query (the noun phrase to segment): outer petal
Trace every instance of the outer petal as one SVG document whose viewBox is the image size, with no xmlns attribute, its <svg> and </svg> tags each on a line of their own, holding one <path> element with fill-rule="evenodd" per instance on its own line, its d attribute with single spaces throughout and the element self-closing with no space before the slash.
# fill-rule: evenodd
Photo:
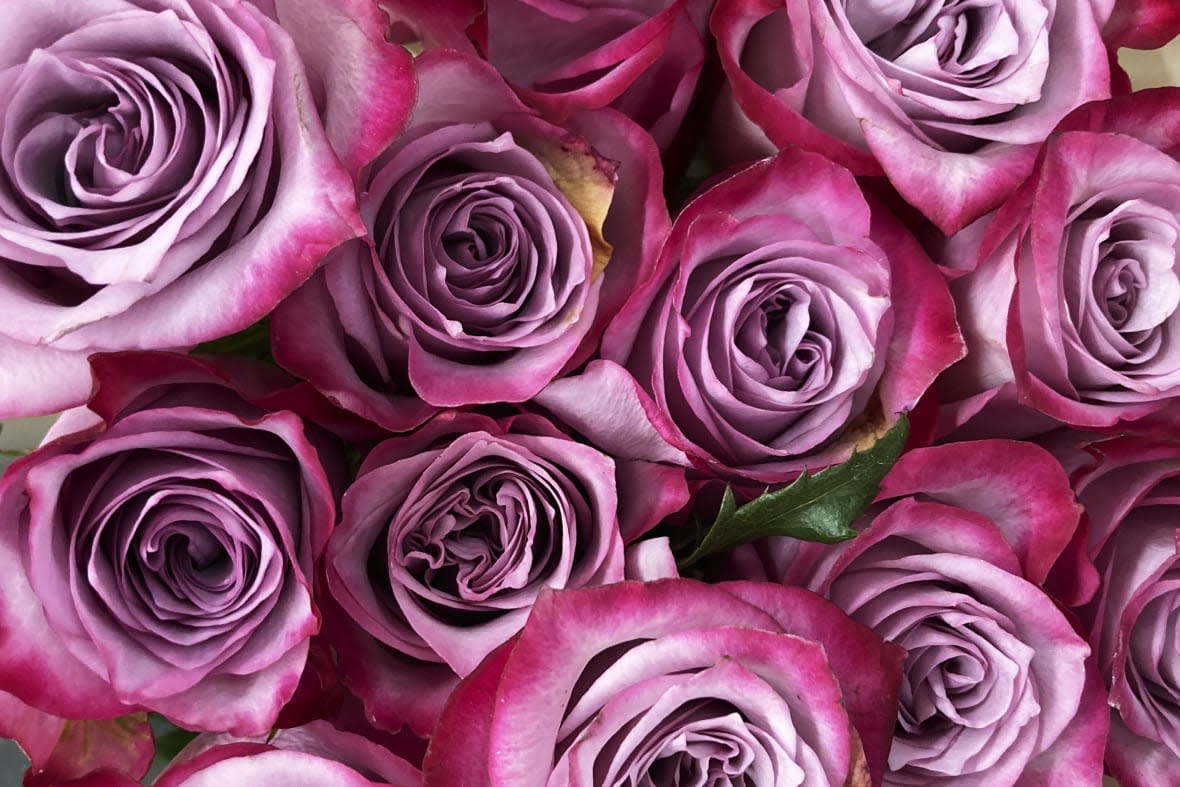
<svg viewBox="0 0 1180 787">
<path fill-rule="evenodd" d="M 0 419 L 14 418 L 56 412 L 84 402 L 90 392 L 91 380 L 85 352 L 60 350 L 44 345 L 37 346 L 21 343 L 0 335 Z"/>
<path fill-rule="evenodd" d="M 882 482 L 879 500 L 919 495 L 986 516 L 997 525 L 1020 560 L 1023 572 L 1030 581 L 1041 584 L 1076 532 L 1082 509 L 1076 501 L 1068 479 L 1058 462 L 1043 449 L 1029 443 L 999 440 L 985 440 L 914 449 L 903 456 Z"/>
<path fill-rule="evenodd" d="M 1180 34 L 1180 7 L 1169 0 L 1116 0 L 1113 11 L 1103 30 L 1103 36 L 1112 48 L 1127 47 L 1138 49 L 1154 49 L 1163 46 Z"/>
<path fill-rule="evenodd" d="M 884 772 L 895 725 L 902 667 L 906 652 L 900 647 L 884 642 L 869 629 L 848 618 L 834 605 L 818 596 L 798 588 L 779 588 L 767 583 L 749 582 L 728 582 L 719 585 L 729 593 L 770 614 L 780 624 L 784 632 L 821 643 L 827 651 L 831 668 L 838 681 L 849 716 L 859 735 L 868 763 L 873 784 L 879 784 Z"/>
<path fill-rule="evenodd" d="M 328 0 L 324 2 L 308 3 L 295 0 L 273 0 L 278 21 L 295 42 L 303 63 L 315 76 L 315 96 L 329 141 L 345 167 L 354 176 L 394 139 L 405 123 L 415 100 L 415 84 L 410 56 L 403 47 L 386 43 L 385 36 L 386 21 L 375 4 L 356 0 Z M 340 57 L 340 52 L 349 52 L 348 58 Z"/>
<path fill-rule="evenodd" d="M 51 756 L 43 761 L 33 758 L 24 782 L 26 787 L 52 787 L 66 781 L 98 772 L 123 775 L 132 779 L 140 779 L 146 774 L 155 753 L 153 737 L 146 714 L 140 713 L 104 721 L 65 721 L 62 733 Z"/>
</svg>

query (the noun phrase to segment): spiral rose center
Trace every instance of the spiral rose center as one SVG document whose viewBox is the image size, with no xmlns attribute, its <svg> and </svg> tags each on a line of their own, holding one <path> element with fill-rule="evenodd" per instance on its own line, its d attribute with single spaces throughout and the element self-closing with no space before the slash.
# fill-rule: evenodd
<svg viewBox="0 0 1180 787">
<path fill-rule="evenodd" d="M 817 376 L 824 376 L 831 350 L 831 341 L 812 328 L 811 297 L 803 288 L 787 287 L 764 302 L 749 315 L 739 327 L 735 338 L 738 349 L 748 358 L 755 361 L 760 372 L 759 376 L 764 383 L 779 390 L 799 390 L 813 387 Z"/>
<path fill-rule="evenodd" d="M 1019 35 L 1005 4 L 991 0 L 951 0 L 942 2 L 920 2 L 895 4 L 885 12 L 879 3 L 869 2 L 849 3 L 847 13 L 854 30 L 869 49 L 885 60 L 913 68 L 920 73 L 939 72 L 970 80 L 983 80 L 1005 59 L 1018 54 L 1020 49 Z"/>
<path fill-rule="evenodd" d="M 548 520 L 554 517 L 555 507 L 538 491 L 509 469 L 493 468 L 477 474 L 450 491 L 419 524 L 404 535 L 400 549 L 404 554 L 403 565 L 419 582 L 439 593 L 468 601 L 481 601 L 506 590 L 524 588 L 537 570 L 548 562 Z"/>
</svg>

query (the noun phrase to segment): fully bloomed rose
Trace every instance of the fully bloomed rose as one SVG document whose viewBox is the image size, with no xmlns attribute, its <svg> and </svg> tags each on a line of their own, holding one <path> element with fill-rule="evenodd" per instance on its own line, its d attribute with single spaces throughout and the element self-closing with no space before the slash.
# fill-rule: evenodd
<svg viewBox="0 0 1180 787">
<path fill-rule="evenodd" d="M 257 7 L 241 0 L 68 0 L 9 8 L 0 55 L 0 303 L 6 317 L 0 329 L 0 417 L 56 411 L 83 402 L 91 387 L 86 355 L 97 350 L 187 347 L 247 327 L 308 278 L 328 250 L 363 231 L 351 176 L 397 133 L 412 102 L 413 86 L 407 54 L 384 42 L 378 9 L 354 0 L 263 0 Z"/>
<path fill-rule="evenodd" d="M 634 537 L 684 502 L 683 473 L 668 476 L 659 467 L 617 463 L 592 447 L 575 442 L 543 417 L 525 414 L 496 419 L 473 413 L 443 413 L 412 434 L 392 438 L 372 450 L 344 497 L 342 520 L 329 543 L 326 571 L 329 591 L 342 610 L 328 621 L 328 632 L 350 688 L 364 701 L 369 715 L 385 728 L 395 729 L 405 721 L 424 734 L 431 728 L 448 692 L 488 654 L 520 630 L 536 598 L 546 588 L 571 588 L 615 582 L 624 578 L 624 533 Z M 646 506 L 620 499 L 627 494 L 646 497 Z"/>
<path fill-rule="evenodd" d="M 1176 516 L 1180 499 L 1180 450 L 1174 423 L 1168 430 L 1147 436 L 1125 436 L 1091 443 L 1089 465 L 1075 477 L 1076 490 L 1089 516 L 1089 549 L 1102 579 L 1097 599 L 1083 611 L 1101 673 L 1110 690 L 1112 725 L 1107 751 L 1107 763 L 1120 784 L 1130 787 L 1153 787 L 1180 784 L 1180 653 L 1175 636 L 1180 608 L 1180 530 Z"/>
<path fill-rule="evenodd" d="M 770 148 L 795 145 L 822 152 L 860 175 L 885 174 L 905 199 L 950 234 L 997 206 L 1029 173 L 1037 145 L 1068 112 L 1086 102 L 1111 96 L 1109 55 L 1100 33 L 1110 14 L 1113 0 L 983 0 L 976 2 L 925 0 L 892 3 L 827 0 L 720 0 L 710 23 L 735 100 L 747 118 L 769 138 Z"/>
<path fill-rule="evenodd" d="M 1100 785 L 1108 720 L 1105 695 L 1083 638 L 1042 587 L 1075 540 L 1080 511 L 1063 469 L 1041 448 L 1024 442 L 992 440 L 915 449 L 904 455 L 883 482 L 878 502 L 856 538 L 835 548 L 784 541 L 768 549 L 787 552 L 767 562 L 785 567 L 780 578 L 812 587 L 886 640 L 906 649 L 899 711 L 884 783 L 894 785 Z"/>
<path fill-rule="evenodd" d="M 961 345 L 945 281 L 903 227 L 879 204 L 868 202 L 850 173 L 817 155 L 791 149 L 722 181 L 692 201 L 677 218 L 653 278 L 630 299 L 603 337 L 603 361 L 592 362 L 583 376 L 556 381 L 538 399 L 622 457 L 637 449 L 656 452 L 664 440 L 670 447 L 659 459 L 689 463 L 713 475 L 773 484 L 846 459 L 867 432 L 892 423 L 918 401 L 938 374 L 961 355 Z M 636 434 L 659 433 L 636 447 Z"/>
<path fill-rule="evenodd" d="M 427 785 L 550 785 L 798 784 L 861 787 L 878 782 L 896 707 L 897 676 L 902 654 L 810 592 L 764 583 L 705 584 L 675 579 L 542 594 L 521 634 L 491 654 L 454 692 L 434 733 L 423 767 Z"/>
<path fill-rule="evenodd" d="M 525 401 L 566 368 L 590 355 L 603 327 L 636 285 L 647 277 L 668 223 L 657 153 L 647 134 L 611 109 L 576 115 L 566 129 L 544 121 L 521 103 L 487 63 L 446 49 L 423 53 L 414 61 L 420 96 L 407 130 L 376 160 L 362 184 L 361 209 L 372 240 L 343 246 L 317 276 L 276 311 L 272 335 L 276 359 L 346 408 L 396 431 L 413 427 L 427 418 L 435 406 Z"/>
<path fill-rule="evenodd" d="M 953 237 L 943 258 L 949 265 L 970 271 L 951 283 L 968 349 L 967 357 L 944 376 L 939 385 L 945 431 L 966 425 L 964 434 L 1025 436 L 1063 423 L 1081 427 L 1103 427 L 1140 418 L 1163 407 L 1180 395 L 1180 148 L 1180 90 L 1168 88 L 1093 104 L 1071 115 L 1045 146 L 1033 175 L 997 212 Z"/>
<path fill-rule="evenodd" d="M 72 719 L 110 718 L 140 709 L 156 710 L 186 728 L 258 734 L 267 730 L 296 688 L 308 654 L 308 639 L 320 626 L 310 587 L 315 566 L 334 523 L 342 459 L 292 411 L 271 411 L 256 404 L 273 390 L 265 375 L 227 371 L 202 361 L 164 354 L 119 354 L 94 358 L 97 391 L 88 404 L 100 423 L 53 440 L 10 466 L 0 487 L 0 573 L 4 577 L 0 604 L 0 689 L 45 712 Z"/>
</svg>

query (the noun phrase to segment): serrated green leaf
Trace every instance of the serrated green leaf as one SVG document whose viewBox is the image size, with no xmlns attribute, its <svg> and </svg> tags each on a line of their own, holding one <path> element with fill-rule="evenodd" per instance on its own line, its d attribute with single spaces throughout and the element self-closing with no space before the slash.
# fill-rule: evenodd
<svg viewBox="0 0 1180 787">
<path fill-rule="evenodd" d="M 879 437 L 865 450 L 856 452 L 846 461 L 813 474 L 805 473 L 785 488 L 764 494 L 741 506 L 737 507 L 731 487 L 726 488 L 717 517 L 696 548 L 682 563 L 686 568 L 706 556 L 769 536 L 788 536 L 804 540 L 834 543 L 853 537 L 857 532 L 850 527 L 878 493 L 881 480 L 899 457 L 908 433 L 908 421 L 903 415 L 889 431 Z"/>
</svg>

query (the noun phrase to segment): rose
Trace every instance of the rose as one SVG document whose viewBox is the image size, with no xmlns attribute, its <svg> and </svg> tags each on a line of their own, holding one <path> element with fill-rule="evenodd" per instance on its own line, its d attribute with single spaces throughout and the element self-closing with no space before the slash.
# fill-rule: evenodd
<svg viewBox="0 0 1180 787">
<path fill-rule="evenodd" d="M 379 12 L 353 0 L 307 3 L 278 0 L 263 3 L 269 14 L 238 0 L 69 0 L 63 3 L 31 4 L 9 20 L 0 65 L 0 303 L 7 317 L 0 329 L 0 417 L 55 411 L 83 402 L 91 387 L 86 357 L 93 350 L 186 347 L 242 329 L 262 317 L 308 277 L 328 249 L 362 232 L 351 177 L 401 128 L 414 88 L 405 52 L 382 41 Z M 330 46 L 319 34 L 332 29 Z"/>
<path fill-rule="evenodd" d="M 1132 787 L 1175 783 L 1180 747 L 1180 715 L 1177 711 L 1180 683 L 1176 678 L 1180 662 L 1173 642 L 1180 563 L 1175 515 L 1177 481 L 1180 477 L 1180 456 L 1174 423 L 1154 433 L 1089 441 L 1090 467 L 1082 469 L 1074 481 L 1080 501 L 1085 505 L 1089 519 L 1089 549 L 1102 580 L 1096 599 L 1082 611 L 1100 671 L 1109 688 L 1112 717 L 1106 762 L 1121 785 Z"/>
<path fill-rule="evenodd" d="M 678 130 L 692 98 L 705 58 L 703 38 L 711 3 L 701 0 L 613 0 L 609 3 L 538 0 L 490 0 L 486 18 L 488 59 L 525 98 L 557 122 L 563 122 L 574 109 L 617 108 L 650 131 L 662 149 L 667 147 Z"/>
<path fill-rule="evenodd" d="M 730 783 L 864 785 L 879 777 L 895 707 L 897 671 L 902 655 L 810 592 L 761 583 L 730 583 L 714 586 L 678 579 L 649 583 L 628 583 L 542 594 L 521 634 L 491 654 L 453 693 L 433 736 L 423 767 L 427 785 L 475 784 L 508 785 Z"/>
<path fill-rule="evenodd" d="M 497 419 L 471 413 L 443 413 L 410 435 L 392 438 L 373 449 L 344 498 L 342 520 L 329 543 L 326 572 L 330 593 L 341 609 L 328 631 L 350 688 L 365 702 L 369 716 L 391 730 L 407 721 L 424 734 L 428 732 L 448 691 L 488 654 L 518 631 L 541 590 L 616 582 L 624 577 L 623 531 L 634 537 L 684 502 L 683 475 L 668 477 L 660 468 L 615 462 L 595 449 L 575 442 L 544 418 L 526 414 Z M 649 509 L 620 499 L 622 491 L 647 496 Z"/>
<path fill-rule="evenodd" d="M 314 563 L 322 553 L 335 517 L 335 489 L 342 474 L 341 461 L 329 444 L 292 412 L 258 406 L 273 390 L 266 378 L 240 368 L 235 374 L 206 362 L 163 354 L 124 354 L 94 358 L 97 391 L 88 405 L 101 423 L 53 440 L 11 466 L 0 484 L 0 562 L 6 582 L 0 605 L 0 687 L 40 710 L 67 718 L 105 718 L 140 709 L 156 710 L 185 727 L 253 734 L 267 730 L 296 687 L 306 659 L 309 638 L 320 626 L 310 588 Z"/>
<path fill-rule="evenodd" d="M 631 399 L 634 420 L 659 433 L 687 461 L 711 474 L 773 484 L 846 459 L 867 431 L 896 422 L 897 414 L 912 408 L 942 369 L 959 357 L 961 346 L 948 294 L 941 276 L 902 227 L 877 203 L 869 203 L 848 172 L 813 154 L 791 150 L 753 166 L 710 188 L 681 211 L 661 254 L 655 276 L 631 298 L 603 337 L 603 358 L 626 367 L 634 382 L 611 363 L 592 363 L 581 379 L 557 381 L 538 399 L 618 455 L 629 455 L 618 440 L 629 440 L 638 427 L 620 423 L 621 400 Z M 602 401 L 611 401 L 612 418 L 602 418 Z"/>
<path fill-rule="evenodd" d="M 1166 88 L 1088 106 L 1069 117 L 1045 146 L 1033 176 L 992 216 L 963 231 L 951 241 L 945 261 L 971 272 L 951 284 L 968 349 L 967 357 L 939 381 L 946 431 L 967 423 L 968 434 L 1022 436 L 1063 424 L 1095 428 L 1140 418 L 1163 407 L 1180 393 L 1180 357 L 1172 339 L 1180 326 L 1180 269 L 1176 266 L 1180 239 L 1180 168 L 1175 147 L 1180 142 L 1175 118 L 1180 117 L 1180 92 Z"/>
<path fill-rule="evenodd" d="M 1099 34 L 1111 7 L 1109 0 L 988 0 L 982 4 L 923 0 L 905 3 L 844 3 L 831 0 L 721 0 L 710 22 L 735 101 L 774 146 L 798 145 L 821 152 L 861 175 L 885 174 L 904 198 L 950 234 L 993 208 L 1027 176 L 1038 144 L 1069 111 L 1085 102 L 1110 96 L 1108 53 Z"/>
<path fill-rule="evenodd" d="M 878 505 L 860 524 L 859 536 L 832 549 L 813 543 L 779 544 L 794 556 L 764 563 L 786 565 L 782 579 L 801 583 L 824 594 L 851 617 L 907 651 L 895 734 L 886 784 L 1099 784 L 1107 720 L 1105 697 L 1085 643 L 1041 587 L 1075 536 L 1080 512 L 1062 468 L 1044 450 L 1027 443 L 993 440 L 916 449 L 904 455 L 883 481 Z"/>
<path fill-rule="evenodd" d="M 315 721 L 301 727 L 278 730 L 273 735 L 252 739 L 237 739 L 223 735 L 201 735 L 182 750 L 153 783 L 159 787 L 197 787 L 230 784 L 297 784 L 318 787 L 370 787 L 376 784 L 397 787 L 414 787 L 422 782 L 421 773 L 410 763 L 361 735 L 337 729 L 326 721 Z M 68 783 L 74 787 L 133 787 L 140 782 L 103 775 Z"/>
<path fill-rule="evenodd" d="M 420 99 L 406 132 L 379 157 L 363 184 L 362 212 L 373 239 L 372 248 L 358 241 L 341 249 L 320 274 L 275 312 L 273 336 L 275 358 L 347 408 L 394 430 L 404 430 L 422 422 L 432 410 L 412 398 L 414 392 L 433 406 L 527 400 L 564 369 L 588 357 L 604 325 L 637 283 L 646 277 L 667 225 L 656 152 L 645 132 L 610 110 L 576 116 L 568 131 L 543 121 L 524 107 L 489 65 L 448 50 L 426 52 L 415 60 Z"/>
</svg>

